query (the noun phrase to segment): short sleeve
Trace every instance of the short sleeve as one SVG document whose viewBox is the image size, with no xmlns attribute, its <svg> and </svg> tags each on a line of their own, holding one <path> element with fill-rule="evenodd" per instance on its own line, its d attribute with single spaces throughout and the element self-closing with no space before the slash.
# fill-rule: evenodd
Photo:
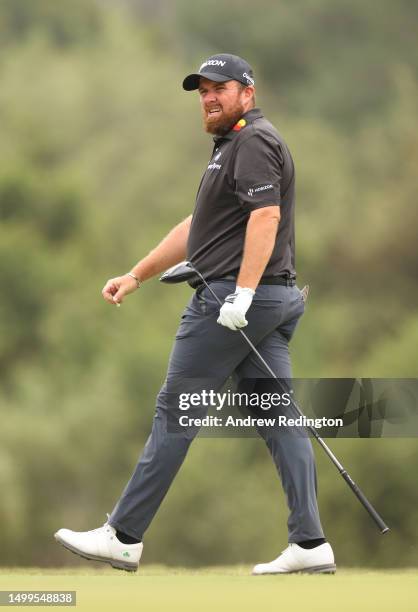
<svg viewBox="0 0 418 612">
<path fill-rule="evenodd" d="M 282 174 L 283 160 L 279 144 L 256 132 L 240 144 L 237 149 L 234 164 L 234 184 L 235 192 L 242 207 L 249 212 L 255 209 L 271 205 L 280 205 L 280 185 Z"/>
</svg>

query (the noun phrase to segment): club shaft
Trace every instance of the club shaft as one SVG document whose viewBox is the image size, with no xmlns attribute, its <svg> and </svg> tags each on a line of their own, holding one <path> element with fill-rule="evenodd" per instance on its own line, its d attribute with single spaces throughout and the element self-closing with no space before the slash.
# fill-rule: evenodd
<svg viewBox="0 0 418 612">
<path fill-rule="evenodd" d="M 381 534 L 387 533 L 389 528 L 358 486 L 351 477 L 322 438 L 314 427 L 310 426 L 306 426 L 306 428 L 317 441 L 327 455 L 338 470 L 340 474 L 369 514 L 380 530 Z M 238 329 L 240 333 L 264 367 L 268 373 L 277 383 L 282 391 L 283 385 L 249 338 L 242 329 Z M 221 301 L 201 274 L 190 262 L 189 264 L 202 281 L 213 297 L 222 308 L 223 303 Z M 290 398 L 291 405 L 300 417 L 304 417 L 302 411 L 294 400 Z"/>
</svg>

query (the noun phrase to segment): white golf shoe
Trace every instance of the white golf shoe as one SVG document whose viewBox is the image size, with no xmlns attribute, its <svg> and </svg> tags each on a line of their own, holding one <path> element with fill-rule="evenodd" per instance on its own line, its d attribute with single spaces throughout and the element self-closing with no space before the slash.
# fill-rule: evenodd
<svg viewBox="0 0 418 612">
<path fill-rule="evenodd" d="M 305 549 L 292 542 L 281 554 L 278 558 L 269 563 L 264 563 L 256 565 L 253 569 L 252 575 L 278 574 L 299 573 L 322 573 L 333 574 L 336 570 L 333 551 L 329 543 L 325 543 L 312 549 Z"/>
<path fill-rule="evenodd" d="M 55 540 L 72 552 L 86 559 L 110 563 L 115 568 L 130 571 L 137 571 L 143 548 L 143 543 L 133 544 L 124 544 L 117 539 L 116 535 L 116 531 L 110 524 L 106 523 L 103 526 L 97 529 L 85 532 L 77 532 L 66 529 L 61 529 L 55 533 Z"/>
</svg>

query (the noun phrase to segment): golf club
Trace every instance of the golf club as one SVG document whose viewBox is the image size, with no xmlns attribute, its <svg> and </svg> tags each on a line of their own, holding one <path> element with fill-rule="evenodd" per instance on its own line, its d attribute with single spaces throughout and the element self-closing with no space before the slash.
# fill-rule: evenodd
<svg viewBox="0 0 418 612">
<path fill-rule="evenodd" d="M 380 530 L 381 534 L 387 533 L 389 528 L 358 486 L 335 456 L 313 426 L 306 426 L 306 428 L 318 442 L 337 469 L 345 481 L 369 514 Z M 178 264 L 169 269 L 160 277 L 160 281 L 167 283 L 178 283 L 187 281 L 200 279 L 220 306 L 224 305 L 211 288 L 204 278 L 191 262 L 186 261 Z M 275 379 L 283 392 L 282 384 L 268 364 L 242 329 L 238 329 L 239 332 L 263 365 L 269 376 Z M 299 407 L 292 398 L 290 403 L 299 416 L 305 417 Z"/>
</svg>

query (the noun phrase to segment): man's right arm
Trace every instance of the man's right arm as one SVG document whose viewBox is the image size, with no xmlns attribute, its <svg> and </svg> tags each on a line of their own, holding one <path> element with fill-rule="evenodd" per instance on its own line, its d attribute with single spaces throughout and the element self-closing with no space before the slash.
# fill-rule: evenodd
<svg viewBox="0 0 418 612">
<path fill-rule="evenodd" d="M 192 214 L 183 221 L 172 229 L 162 241 L 146 257 L 142 259 L 131 269 L 131 273 L 135 275 L 141 282 L 145 281 L 162 272 L 172 266 L 186 259 L 186 248 L 191 224 Z"/>
<path fill-rule="evenodd" d="M 186 250 L 192 217 L 192 214 L 172 229 L 162 241 L 146 256 L 137 263 L 131 270 L 131 274 L 135 276 L 141 283 L 164 271 L 174 265 L 183 261 L 186 257 Z M 124 296 L 134 291 L 137 287 L 137 283 L 133 277 L 127 274 L 111 279 L 107 282 L 102 291 L 103 298 L 109 303 L 113 304 L 120 304 L 123 300 Z"/>
</svg>

